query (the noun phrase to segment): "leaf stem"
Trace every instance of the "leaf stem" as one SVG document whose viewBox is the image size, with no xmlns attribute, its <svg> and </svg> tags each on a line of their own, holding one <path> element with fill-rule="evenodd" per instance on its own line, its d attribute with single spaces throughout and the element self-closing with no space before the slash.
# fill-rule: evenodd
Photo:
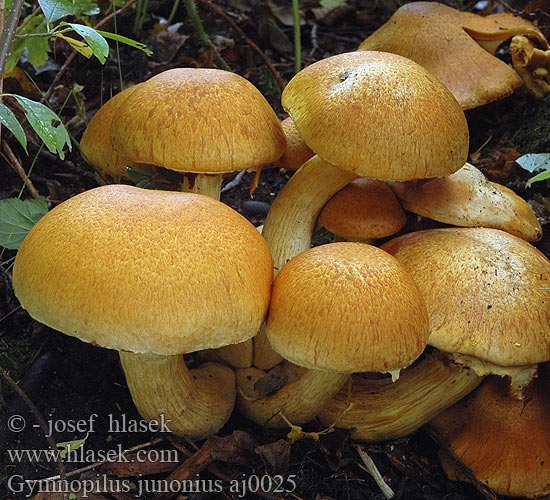
<svg viewBox="0 0 550 500">
<path fill-rule="evenodd" d="M 204 48 L 212 52 L 215 64 L 220 68 L 227 71 L 233 71 L 221 56 L 215 46 L 209 38 L 205 31 L 199 16 L 194 0 L 183 0 L 190 20 L 196 33 Z"/>
</svg>

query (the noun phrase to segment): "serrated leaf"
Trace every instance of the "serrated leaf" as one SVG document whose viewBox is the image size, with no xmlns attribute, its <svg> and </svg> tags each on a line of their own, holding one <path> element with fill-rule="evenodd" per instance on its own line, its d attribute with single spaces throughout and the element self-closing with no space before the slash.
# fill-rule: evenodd
<svg viewBox="0 0 550 500">
<path fill-rule="evenodd" d="M 20 143 L 27 152 L 27 139 L 24 131 L 20 124 L 15 115 L 7 106 L 0 102 L 0 123 L 6 127 L 15 137 Z"/>
<path fill-rule="evenodd" d="M 72 23 L 66 23 L 77 33 L 84 39 L 91 49 L 95 57 L 99 60 L 101 64 L 104 64 L 109 53 L 109 46 L 105 38 L 94 29 L 84 25 Z"/>
<path fill-rule="evenodd" d="M 131 47 L 136 48 L 144 52 L 146 55 L 150 56 L 154 53 L 150 50 L 146 48 L 148 47 L 144 44 L 118 34 L 97 30 L 95 31 L 105 38 L 114 40 L 127 45 Z"/>
<path fill-rule="evenodd" d="M 0 246 L 12 250 L 17 250 L 27 234 L 41 217 L 45 215 L 48 211 L 47 203 L 45 196 L 30 200 L 22 200 L 15 198 L 11 198 L 0 201 Z"/>
<path fill-rule="evenodd" d="M 526 184 L 526 187 L 530 187 L 532 183 L 548 179 L 550 178 L 550 170 L 546 170 L 546 171 L 540 173 L 528 180 Z"/>
<path fill-rule="evenodd" d="M 17 95 L 12 95 L 24 109 L 29 123 L 42 140 L 50 152 L 59 155 L 61 159 L 65 159 L 63 149 L 66 144 L 71 151 L 71 143 L 68 133 L 57 114 L 44 105 L 21 96 Z"/>
<path fill-rule="evenodd" d="M 90 0 L 77 0 L 73 1 L 69 0 L 39 0 L 39 3 L 45 16 L 47 23 L 50 24 L 64 17 L 71 15 L 78 16 L 79 14 L 90 15 L 97 15 L 100 11 L 96 1 Z"/>
<path fill-rule="evenodd" d="M 544 169 L 545 170 L 550 169 L 550 153 L 542 153 L 538 154 L 526 154 L 517 159 L 516 162 L 524 169 L 530 172 L 535 172 L 535 171 Z"/>
<path fill-rule="evenodd" d="M 85 57 L 89 59 L 93 54 L 93 50 L 89 47 L 87 43 L 64 35 L 59 33 L 55 35 L 57 37 L 67 42 L 72 48 Z"/>
</svg>

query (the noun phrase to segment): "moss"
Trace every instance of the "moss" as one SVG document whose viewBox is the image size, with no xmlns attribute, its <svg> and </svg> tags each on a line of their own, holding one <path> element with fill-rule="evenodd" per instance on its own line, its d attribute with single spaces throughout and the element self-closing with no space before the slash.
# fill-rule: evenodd
<svg viewBox="0 0 550 500">
<path fill-rule="evenodd" d="M 536 100 L 536 107 L 532 107 L 532 112 L 528 113 L 520 120 L 518 129 L 512 136 L 512 143 L 520 145 L 520 153 L 524 154 L 529 153 L 543 153 L 550 152 L 550 94 L 543 99 Z"/>
</svg>

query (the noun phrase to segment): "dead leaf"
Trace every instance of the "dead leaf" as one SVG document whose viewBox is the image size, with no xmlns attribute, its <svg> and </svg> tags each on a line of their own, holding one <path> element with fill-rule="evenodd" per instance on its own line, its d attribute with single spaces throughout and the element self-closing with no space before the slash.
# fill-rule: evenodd
<svg viewBox="0 0 550 500">
<path fill-rule="evenodd" d="M 204 445 L 209 444 L 209 450 L 214 460 L 224 461 L 223 462 L 243 465 L 249 462 L 250 458 L 254 453 L 254 450 L 258 443 L 252 435 L 244 431 L 236 430 L 232 435 L 224 437 L 211 437 Z"/>
<path fill-rule="evenodd" d="M 290 442 L 284 439 L 280 439 L 280 440 L 260 446 L 255 449 L 255 453 L 261 456 L 269 464 L 273 471 L 273 472 L 277 474 L 286 472 L 288 468 L 290 457 L 291 446 Z"/>
<path fill-rule="evenodd" d="M 265 397 L 277 391 L 288 382 L 288 377 L 285 373 L 275 369 L 271 369 L 266 375 L 257 380 L 254 385 L 254 389 L 259 393 L 259 397 Z"/>
<path fill-rule="evenodd" d="M 336 471 L 352 462 L 350 458 L 344 458 L 342 451 L 354 430 L 355 429 L 349 429 L 335 428 L 333 432 L 326 434 L 322 434 L 318 443 L 320 449 L 324 455 L 329 467 L 334 471 Z"/>
<path fill-rule="evenodd" d="M 167 64 L 171 62 L 189 38 L 189 36 L 180 34 L 180 33 L 169 31 L 166 29 L 162 29 L 150 37 L 147 44 L 150 45 L 153 52 L 154 61 L 163 64 Z"/>
</svg>

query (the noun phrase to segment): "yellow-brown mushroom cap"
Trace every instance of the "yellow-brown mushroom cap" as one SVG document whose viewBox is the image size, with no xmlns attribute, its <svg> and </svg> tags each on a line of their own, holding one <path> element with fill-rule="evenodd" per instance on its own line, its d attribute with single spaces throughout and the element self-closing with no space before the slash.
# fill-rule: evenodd
<svg viewBox="0 0 550 500">
<path fill-rule="evenodd" d="M 226 173 L 259 167 L 276 160 L 282 155 L 285 147 L 284 135 L 278 118 L 261 93 L 249 82 L 239 75 L 226 71 L 211 69 L 179 68 L 165 71 L 141 84 L 120 109 L 111 126 L 111 138 L 114 148 L 122 155 L 134 161 L 151 164 L 182 172 L 211 174 Z"/>
<path fill-rule="evenodd" d="M 398 237 L 383 245 L 383 249 L 395 256 L 412 275 L 424 296 L 430 317 L 431 332 L 429 344 L 443 351 L 463 354 L 503 367 L 529 365 L 550 360 L 550 289 L 550 261 L 537 249 L 521 239 L 503 231 L 487 228 L 444 228 L 417 232 Z"/>
<path fill-rule="evenodd" d="M 262 323 L 268 306 L 273 269 L 269 249 L 260 234 L 246 219 L 226 205 L 207 197 L 194 194 L 146 190 L 124 185 L 110 185 L 84 192 L 60 204 L 40 220 L 29 233 L 18 252 L 14 268 L 14 290 L 24 308 L 37 320 L 64 333 L 101 346 L 140 353 L 177 354 L 241 342 L 254 336 Z"/>
<path fill-rule="evenodd" d="M 406 216 L 401 206 L 390 188 L 384 182 L 374 179 L 360 178 L 353 181 L 346 187 L 337 193 L 324 207 L 319 217 L 319 225 L 338 236 L 349 240 L 370 239 L 376 239 L 390 236 L 398 232 L 404 225 L 406 221 Z"/>
<path fill-rule="evenodd" d="M 310 368 L 342 372 L 369 371 L 389 372 L 401 369 L 413 362 L 425 347 L 429 329 L 426 309 L 418 288 L 410 276 L 395 258 L 379 249 L 366 244 L 345 242 L 325 245 L 310 249 L 293 258 L 284 266 L 275 279 L 271 304 L 266 326 L 267 336 L 274 350 L 293 363 Z"/>
<path fill-rule="evenodd" d="M 539 39 L 545 39 L 532 23 L 512 14 L 500 14 L 483 17 L 475 14 L 458 11 L 445 5 L 435 2 L 411 2 L 399 8 L 386 23 L 360 44 L 359 50 L 379 50 L 398 54 L 417 62 L 442 81 L 452 92 L 464 109 L 474 108 L 507 96 L 522 85 L 522 80 L 510 66 L 492 55 L 502 42 L 520 33 L 527 33 Z M 476 40 L 484 44 L 484 49 Z"/>
<path fill-rule="evenodd" d="M 461 169 L 451 175 L 439 178 L 419 180 L 400 183 L 394 181 L 389 184 L 406 209 L 425 217 L 456 226 L 471 227 L 490 227 L 503 230 L 529 241 L 538 241 L 542 236 L 542 228 L 535 214 L 526 201 L 504 186 L 488 181 L 482 173 L 472 165 L 466 163 Z"/>
<path fill-rule="evenodd" d="M 529 399 L 525 402 L 508 397 L 506 382 L 497 377 L 487 377 L 480 387 L 470 395 L 435 418 L 430 423 L 436 430 L 442 443 L 450 449 L 471 470 L 478 480 L 488 485 L 496 494 L 510 496 L 532 498 L 550 494 L 550 407 L 550 399 L 548 395 L 548 379 L 535 379 Z M 448 476 L 454 479 L 464 479 L 448 457 L 441 451 L 442 464 Z"/>
<path fill-rule="evenodd" d="M 286 141 L 286 148 L 284 153 L 279 160 L 274 163 L 281 167 L 291 170 L 297 170 L 308 160 L 315 154 L 308 146 L 300 135 L 291 117 L 289 117 L 281 122 Z"/>
<path fill-rule="evenodd" d="M 90 121 L 82 136 L 80 143 L 80 147 L 87 160 L 95 167 L 102 172 L 116 179 L 122 177 L 128 177 L 128 173 L 125 167 L 129 165 L 135 165 L 130 161 L 123 157 L 115 151 L 111 143 L 110 136 L 110 129 L 113 118 L 117 112 L 122 102 L 134 91 L 136 87 L 131 87 L 110 98 L 96 113 Z"/>
<path fill-rule="evenodd" d="M 317 62 L 298 73 L 289 83 L 283 92 L 282 102 L 308 146 L 323 159 L 337 166 L 356 173 L 360 176 L 399 180 L 444 176 L 457 170 L 465 163 L 468 152 L 468 130 L 465 117 L 460 106 L 449 90 L 438 80 L 418 64 L 395 54 L 366 51 L 340 54 Z"/>
</svg>

